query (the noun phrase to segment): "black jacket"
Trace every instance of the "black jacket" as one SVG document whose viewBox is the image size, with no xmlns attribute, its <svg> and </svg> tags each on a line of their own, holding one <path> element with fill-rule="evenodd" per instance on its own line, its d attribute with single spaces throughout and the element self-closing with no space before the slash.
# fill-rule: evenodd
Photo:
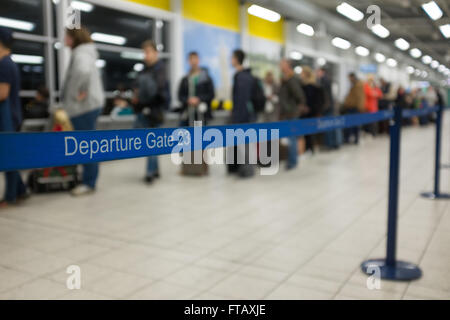
<svg viewBox="0 0 450 320">
<path fill-rule="evenodd" d="M 231 118 L 232 123 L 246 123 L 254 121 L 255 116 L 255 112 L 252 105 L 252 96 L 254 80 L 250 69 L 246 69 L 236 73 L 234 76 L 233 87 L 233 106 Z"/>
<path fill-rule="evenodd" d="M 298 118 L 300 115 L 300 105 L 305 105 L 306 103 L 305 95 L 301 85 L 300 79 L 295 75 L 288 79 L 283 79 L 281 84 L 279 96 L 280 102 L 280 120 L 289 120 Z"/>
<path fill-rule="evenodd" d="M 208 109 L 205 115 L 207 120 L 212 118 L 211 109 L 211 103 L 215 96 L 213 80 L 211 78 L 206 68 L 201 68 L 195 88 L 195 96 L 199 98 L 201 102 L 205 102 L 208 107 Z M 186 111 L 188 107 L 189 91 L 189 74 L 182 79 L 178 89 L 178 98 L 182 105 L 182 111 Z M 197 114 L 196 117 L 197 120 Z"/>
<path fill-rule="evenodd" d="M 158 61 L 154 65 L 145 67 L 145 69 L 140 72 L 137 79 L 135 87 L 138 91 L 138 101 L 135 107 L 136 114 L 145 112 L 146 109 L 150 109 L 150 113 L 148 117 L 151 125 L 154 126 L 162 124 L 164 117 L 164 111 L 168 109 L 170 105 L 170 91 L 166 73 L 165 65 L 162 61 Z"/>
</svg>

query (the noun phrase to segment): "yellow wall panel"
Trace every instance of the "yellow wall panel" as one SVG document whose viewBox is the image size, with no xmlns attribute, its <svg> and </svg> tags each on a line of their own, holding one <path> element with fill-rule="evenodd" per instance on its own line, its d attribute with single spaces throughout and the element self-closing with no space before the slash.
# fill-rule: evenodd
<svg viewBox="0 0 450 320">
<path fill-rule="evenodd" d="M 127 1 L 135 2 L 141 4 L 146 5 L 157 8 L 165 10 L 170 11 L 171 7 L 170 2 L 172 1 L 168 0 L 129 0 Z"/>
<path fill-rule="evenodd" d="M 239 5 L 239 0 L 183 0 L 183 16 L 186 18 L 224 28 L 230 30 L 240 32 Z"/>
<path fill-rule="evenodd" d="M 282 18 L 277 22 L 271 22 L 254 16 L 247 13 L 248 19 L 248 30 L 250 35 L 264 38 L 284 44 L 285 40 L 284 35 L 284 19 Z"/>
</svg>

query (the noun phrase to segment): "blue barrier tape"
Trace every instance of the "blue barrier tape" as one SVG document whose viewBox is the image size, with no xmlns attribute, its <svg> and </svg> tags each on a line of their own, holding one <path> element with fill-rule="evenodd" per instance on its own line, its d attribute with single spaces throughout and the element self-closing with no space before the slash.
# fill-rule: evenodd
<svg viewBox="0 0 450 320">
<path fill-rule="evenodd" d="M 326 117 L 267 123 L 257 123 L 236 125 L 176 128 L 165 128 L 121 130 L 30 133 L 0 133 L 0 171 L 4 171 L 61 166 L 134 158 L 175 153 L 180 152 L 180 148 L 173 148 L 183 146 L 185 151 L 224 147 L 228 147 L 244 143 L 252 143 L 293 136 L 299 136 L 315 134 L 328 131 L 358 126 L 390 119 L 394 116 L 392 111 L 385 111 L 369 114 L 362 114 L 333 117 Z M 225 139 L 228 132 L 238 130 L 242 133 L 248 133 L 249 128 L 255 130 L 256 135 L 248 134 L 244 141 L 237 139 L 230 140 Z M 427 113 L 435 112 L 430 108 Z"/>
<path fill-rule="evenodd" d="M 431 113 L 436 112 L 439 110 L 439 107 L 431 107 L 429 108 L 424 108 L 412 110 L 408 109 L 402 111 L 402 117 L 405 118 L 419 117 L 424 116 Z"/>
</svg>

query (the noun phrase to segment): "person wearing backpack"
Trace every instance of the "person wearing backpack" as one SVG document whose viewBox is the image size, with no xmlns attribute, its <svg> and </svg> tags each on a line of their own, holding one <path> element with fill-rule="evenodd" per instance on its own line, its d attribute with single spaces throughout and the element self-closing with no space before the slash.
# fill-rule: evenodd
<svg viewBox="0 0 450 320">
<path fill-rule="evenodd" d="M 293 65 L 291 61 L 283 58 L 280 63 L 280 68 L 282 72 L 282 80 L 279 94 L 280 104 L 280 120 L 291 120 L 298 119 L 301 115 L 309 112 L 309 110 L 305 104 L 305 96 L 301 84 L 300 79 L 297 78 L 293 69 Z M 298 143 L 296 135 L 289 138 L 287 169 L 288 170 L 294 169 L 298 163 Z"/>
<path fill-rule="evenodd" d="M 158 52 L 155 42 L 148 40 L 141 45 L 144 52 L 144 56 L 145 68 L 139 74 L 135 85 L 133 103 L 137 117 L 135 125 L 135 128 L 155 128 L 160 126 L 164 120 L 164 111 L 168 109 L 170 104 L 170 91 L 164 63 L 159 58 Z M 146 174 L 144 179 L 147 184 L 151 183 L 160 176 L 158 165 L 158 160 L 157 156 L 150 156 L 147 161 Z"/>
<path fill-rule="evenodd" d="M 245 53 L 239 49 L 233 52 L 232 57 L 232 66 L 235 68 L 236 72 L 233 78 L 233 107 L 231 115 L 231 123 L 236 124 L 255 122 L 257 110 L 263 110 L 265 103 L 264 93 L 260 83 L 251 73 L 250 69 L 244 67 Z M 234 157 L 232 164 L 228 164 L 228 172 L 231 174 L 236 173 L 243 178 L 254 176 L 254 165 L 249 163 L 250 153 L 253 149 L 247 144 L 234 147 L 233 152 Z M 246 160 L 243 164 L 237 164 L 238 154 Z M 227 151 L 228 158 L 231 147 Z"/>
</svg>

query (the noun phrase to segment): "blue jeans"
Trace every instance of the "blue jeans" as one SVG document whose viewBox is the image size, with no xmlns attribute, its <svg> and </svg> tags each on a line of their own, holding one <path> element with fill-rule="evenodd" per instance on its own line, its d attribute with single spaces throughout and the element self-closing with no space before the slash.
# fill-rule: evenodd
<svg viewBox="0 0 450 320">
<path fill-rule="evenodd" d="M 14 203 L 18 197 L 26 193 L 26 188 L 18 171 L 10 171 L 5 173 L 5 187 L 4 200 L 10 203 Z M 0 132 L 11 132 L 15 131 L 9 102 L 8 100 L 0 102 Z"/>
<path fill-rule="evenodd" d="M 96 129 L 96 125 L 97 119 L 101 112 L 101 108 L 81 115 L 71 118 L 71 121 L 75 130 L 80 131 L 87 131 Z M 99 171 L 99 163 L 89 163 L 83 165 L 83 170 L 82 183 L 88 186 L 93 189 L 95 189 Z"/>
<path fill-rule="evenodd" d="M 159 173 L 158 157 L 156 156 L 149 156 L 147 159 L 146 173 L 146 177 L 152 177 Z M 137 129 L 142 129 L 149 128 L 151 127 L 148 119 L 145 115 L 141 114 L 137 114 L 137 118 L 134 127 Z"/>
<path fill-rule="evenodd" d="M 288 152 L 287 167 L 290 169 L 296 167 L 298 163 L 298 141 L 296 136 L 292 136 L 288 138 L 289 140 Z"/>
</svg>

